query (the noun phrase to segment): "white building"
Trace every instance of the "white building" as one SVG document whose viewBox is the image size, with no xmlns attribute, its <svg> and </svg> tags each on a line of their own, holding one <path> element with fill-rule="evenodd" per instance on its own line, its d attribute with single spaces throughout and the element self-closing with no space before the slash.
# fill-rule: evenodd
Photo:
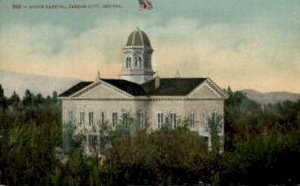
<svg viewBox="0 0 300 186">
<path fill-rule="evenodd" d="M 59 95 L 62 101 L 62 115 L 63 123 L 71 121 L 76 124 L 76 132 L 86 131 L 88 142 L 92 143 L 90 135 L 94 135 L 92 131 L 103 123 L 107 122 L 113 128 L 119 125 L 126 125 L 129 117 L 133 117 L 142 126 L 148 125 L 148 131 L 156 130 L 166 123 L 168 123 L 174 128 L 184 123 L 188 123 L 190 129 L 199 133 L 199 135 L 210 139 L 207 123 L 209 117 L 213 112 L 223 117 L 224 113 L 224 100 L 227 98 L 225 92 L 209 78 L 195 77 L 197 78 L 184 78 L 180 77 L 170 78 L 161 78 L 154 75 L 155 73 L 152 68 L 152 56 L 153 50 L 149 39 L 145 32 L 138 29 L 130 34 L 126 44 L 122 51 L 124 57 L 122 61 L 123 65 L 119 79 L 112 79 L 98 78 L 94 81 L 86 82 L 80 82 Z M 224 134 L 223 123 L 220 134 L 221 138 Z"/>
</svg>

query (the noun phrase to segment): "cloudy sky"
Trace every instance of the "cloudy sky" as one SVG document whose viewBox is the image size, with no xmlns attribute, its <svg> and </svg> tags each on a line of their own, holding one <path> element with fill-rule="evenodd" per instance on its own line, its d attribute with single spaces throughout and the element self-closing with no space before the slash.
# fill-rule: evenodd
<svg viewBox="0 0 300 186">
<path fill-rule="evenodd" d="M 173 77 L 178 69 L 182 77 L 209 77 L 222 87 L 230 86 L 234 89 L 255 89 L 261 91 L 288 91 L 300 93 L 300 0 L 294 0 L 153 0 L 154 9 L 150 11 L 139 11 L 137 0 L 0 0 L 0 70 L 31 74 L 36 74 L 63 77 L 72 77 L 87 80 L 94 80 L 99 69 L 102 77 L 117 78 L 121 68 L 121 49 L 125 45 L 128 35 L 138 26 L 149 35 L 154 50 L 153 57 L 154 70 L 162 77 Z M 31 9 L 25 8 L 19 9 L 12 9 L 12 4 L 19 4 L 23 6 L 38 5 L 51 5 L 55 4 L 68 6 L 68 4 L 120 4 L 123 8 L 93 9 Z"/>
</svg>

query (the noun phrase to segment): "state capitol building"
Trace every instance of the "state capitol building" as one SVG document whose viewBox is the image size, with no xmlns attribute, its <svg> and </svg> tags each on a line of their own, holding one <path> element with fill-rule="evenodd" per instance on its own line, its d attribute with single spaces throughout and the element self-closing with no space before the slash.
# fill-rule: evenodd
<svg viewBox="0 0 300 186">
<path fill-rule="evenodd" d="M 226 94 L 217 84 L 207 77 L 200 77 L 186 78 L 182 77 L 164 78 L 155 75 L 152 66 L 152 59 L 153 49 L 149 38 L 145 32 L 138 28 L 130 34 L 122 51 L 123 55 L 122 63 L 122 67 L 119 79 L 108 79 L 99 77 L 94 81 L 83 81 L 69 88 L 59 96 L 62 101 L 62 117 L 63 123 L 71 122 L 75 124 L 77 133 L 84 133 L 88 146 L 84 149 L 88 152 L 93 151 L 96 147 L 88 143 L 98 138 L 94 129 L 106 123 L 113 129 L 121 125 L 125 125 L 129 124 L 129 118 L 133 118 L 140 127 L 146 128 L 149 132 L 160 129 L 163 125 L 167 124 L 174 128 L 187 123 L 190 130 L 195 131 L 201 136 L 207 139 L 208 143 L 208 147 L 210 147 L 210 135 L 208 131 L 208 119 L 214 112 L 223 118 L 224 114 L 224 101 L 226 98 Z M 220 135 L 222 140 L 224 136 L 224 127 L 222 122 Z"/>
</svg>

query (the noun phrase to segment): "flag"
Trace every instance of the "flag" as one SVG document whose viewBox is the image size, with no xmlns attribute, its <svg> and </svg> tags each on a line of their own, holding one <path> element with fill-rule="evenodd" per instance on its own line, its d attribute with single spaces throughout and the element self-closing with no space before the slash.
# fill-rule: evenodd
<svg viewBox="0 0 300 186">
<path fill-rule="evenodd" d="M 153 5 L 151 0 L 138 0 L 140 6 L 140 10 L 143 10 L 148 9 L 149 10 L 153 8 Z"/>
</svg>

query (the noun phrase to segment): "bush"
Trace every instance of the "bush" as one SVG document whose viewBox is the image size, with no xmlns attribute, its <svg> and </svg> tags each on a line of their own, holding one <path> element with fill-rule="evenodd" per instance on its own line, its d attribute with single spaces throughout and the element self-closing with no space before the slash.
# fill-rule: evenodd
<svg viewBox="0 0 300 186">
<path fill-rule="evenodd" d="M 290 182 L 299 183 L 300 159 L 299 160 L 300 154 L 300 138 L 298 133 L 294 133 L 292 134 L 288 134 L 281 136 L 269 136 L 254 140 L 248 143 L 243 143 L 239 144 L 235 152 L 225 153 L 222 162 L 223 165 L 221 173 L 222 177 L 222 182 L 226 185 L 233 183 L 234 185 L 241 184 L 259 185 L 276 184 L 287 184 Z"/>
</svg>

